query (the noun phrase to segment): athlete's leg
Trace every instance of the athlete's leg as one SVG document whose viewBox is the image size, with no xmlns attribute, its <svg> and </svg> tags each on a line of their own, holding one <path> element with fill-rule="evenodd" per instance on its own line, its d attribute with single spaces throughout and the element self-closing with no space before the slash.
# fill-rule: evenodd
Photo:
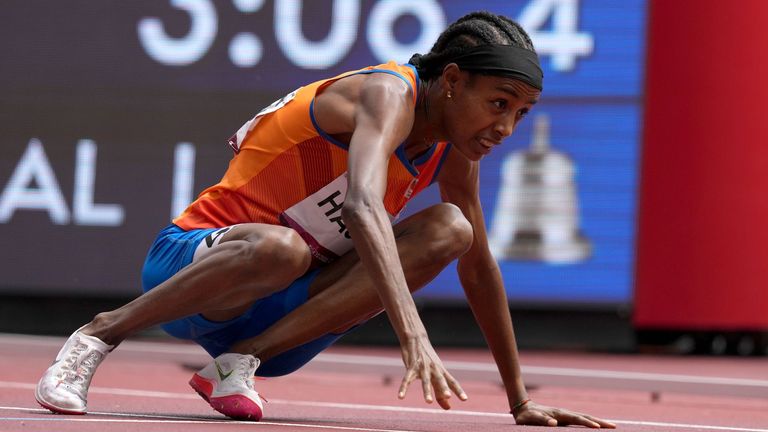
<svg viewBox="0 0 768 432">
<path fill-rule="evenodd" d="M 210 320 L 223 321 L 238 316 L 256 300 L 267 296 L 284 288 L 307 271 L 311 261 L 309 250 L 299 235 L 294 231 L 285 227 L 262 224 L 242 224 L 232 228 L 222 236 L 221 242 L 201 259 L 197 259 L 170 278 L 131 302 L 115 310 L 99 314 L 81 330 L 84 334 L 94 336 L 111 345 L 116 345 L 133 333 L 161 323 L 200 313 Z"/>
<path fill-rule="evenodd" d="M 352 251 L 322 270 L 310 287 L 310 297 L 307 302 L 290 313 L 258 336 L 239 342 L 232 347 L 231 352 L 251 354 L 265 361 L 292 348 L 306 343 L 331 332 L 340 332 L 381 311 L 382 306 L 374 284 L 363 267 L 356 253 Z M 471 245 L 473 237 L 472 227 L 457 207 L 450 204 L 440 204 L 429 208 L 406 219 L 394 227 L 398 252 L 410 290 L 414 291 L 422 287 L 436 276 L 444 267 L 464 253 Z"/>
<path fill-rule="evenodd" d="M 42 406 L 59 413 L 82 414 L 87 411 L 87 396 L 90 382 L 100 363 L 112 348 L 130 334 L 153 325 L 204 312 L 210 319 L 227 319 L 238 315 L 254 301 L 282 289 L 306 272 L 310 261 L 308 248 L 295 231 L 282 227 L 257 224 L 245 224 L 216 231 L 217 241 L 208 242 L 193 235 L 189 238 L 175 237 L 172 229 L 163 231 L 151 254 L 168 259 L 173 265 L 151 276 L 151 286 L 163 281 L 142 296 L 117 310 L 100 314 L 91 322 L 71 335 L 51 366 L 45 372 L 36 386 L 35 397 Z M 224 407 L 215 407 L 227 415 L 257 419 L 261 417 L 261 405 L 249 379 L 241 378 L 211 394 L 209 400 Z M 219 360 L 238 372 L 238 376 L 251 376 L 257 365 L 256 359 L 249 355 L 231 354 Z M 199 240 L 200 249 L 192 256 L 193 249 Z M 240 410 L 244 403 L 248 403 L 247 413 Z M 182 270 L 169 277 L 177 268 L 185 265 Z"/>
<path fill-rule="evenodd" d="M 117 310 L 100 314 L 90 323 L 70 337 L 54 363 L 41 378 L 36 390 L 36 398 L 44 406 L 55 412 L 68 413 L 85 413 L 88 387 L 93 374 L 106 353 L 131 333 L 155 324 L 202 312 L 211 317 L 230 318 L 240 313 L 255 300 L 285 287 L 307 270 L 310 260 L 306 244 L 292 231 L 281 227 L 238 226 L 221 246 L 136 300 Z M 223 354 L 212 364 L 217 367 L 228 356 L 235 358 L 228 375 L 236 369 L 245 376 L 234 384 L 216 385 L 201 393 L 214 408 L 228 416 L 258 419 L 261 415 L 260 402 L 249 378 L 257 364 L 249 352 L 265 359 L 366 318 L 382 308 L 373 284 L 353 252 L 328 267 L 316 278 L 308 301 L 242 347 L 231 352 L 244 354 Z M 465 252 L 472 243 L 472 229 L 457 207 L 449 205 L 438 205 L 407 219 L 395 227 L 398 248 L 408 282 L 413 291 L 431 279 L 448 263 Z M 243 402 L 249 406 L 242 410 Z"/>
</svg>

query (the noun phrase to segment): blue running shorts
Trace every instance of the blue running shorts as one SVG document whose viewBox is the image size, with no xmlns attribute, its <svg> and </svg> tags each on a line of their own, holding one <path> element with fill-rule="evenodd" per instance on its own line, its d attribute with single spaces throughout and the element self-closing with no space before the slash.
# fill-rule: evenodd
<svg viewBox="0 0 768 432">
<path fill-rule="evenodd" d="M 175 337 L 194 341 L 200 345 L 213 357 L 227 352 L 234 343 L 258 335 L 307 300 L 309 286 L 320 271 L 316 269 L 308 272 L 286 288 L 267 297 L 256 301 L 249 310 L 239 317 L 223 322 L 211 321 L 198 314 L 162 324 L 163 330 Z M 185 231 L 172 223 L 160 232 L 151 247 L 144 264 L 142 275 L 143 288 L 146 292 L 163 282 L 191 263 L 196 247 L 207 235 L 221 228 Z M 278 376 L 290 374 L 301 367 L 340 338 L 344 334 L 327 334 L 317 339 L 283 353 L 261 364 L 255 373 L 259 376 Z"/>
</svg>

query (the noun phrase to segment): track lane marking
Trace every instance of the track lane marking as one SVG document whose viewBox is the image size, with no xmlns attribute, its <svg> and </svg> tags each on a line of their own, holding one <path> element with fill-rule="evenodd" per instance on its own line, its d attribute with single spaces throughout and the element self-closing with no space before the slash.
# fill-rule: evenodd
<svg viewBox="0 0 768 432">
<path fill-rule="evenodd" d="M 275 404 L 304 407 L 312 407 L 357 410 L 363 410 L 421 414 L 501 418 L 510 419 L 510 414 L 459 410 L 442 410 L 438 409 L 395 406 L 307 401 L 296 401 L 275 399 L 269 402 Z M 606 419 L 617 424 L 660 427 L 682 429 L 702 429 L 720 431 L 753 432 L 768 432 L 768 429 L 696 424 Z M 132 390 L 94 387 L 90 390 L 95 393 L 143 397 L 200 399 L 195 395 L 165 392 L 140 391 Z M 135 414 L 125 413 L 91 412 L 88 414 L 133 417 L 166 418 L 187 422 L 217 423 L 226 424 L 271 424 L 283 426 L 295 425 L 285 423 L 253 422 L 243 422 L 232 420 L 217 420 L 203 421 L 198 419 L 180 416 Z M 35 389 L 35 384 L 0 381 L 0 387 Z M 409 432 L 405 430 L 393 430 L 335 427 L 330 428 L 376 432 Z M 48 410 L 22 407 L 10 407 L 0 406 L 0 410 L 18 410 L 48 413 Z M 95 421 L 102 419 L 70 418 L 61 420 L 78 421 L 90 420 Z M 12 420 L 25 421 L 21 418 L 0 417 L 0 421 Z M 308 425 L 306 427 L 330 427 Z M 298 427 L 305 427 L 300 424 L 294 424 Z M 161 422 L 157 420 L 151 422 Z"/>
<path fill-rule="evenodd" d="M 768 380 L 716 377 L 710 377 L 676 374 L 645 373 L 639 372 L 573 368 L 530 366 L 522 365 L 522 372 L 561 376 L 592 378 L 607 378 L 624 380 L 647 381 L 657 381 L 739 386 L 768 388 Z M 320 353 L 316 359 L 334 363 L 379 366 L 395 366 L 402 367 L 402 361 L 393 357 L 386 357 L 340 354 Z M 449 360 L 442 362 L 448 369 L 481 372 L 497 372 L 498 370 L 495 364 L 489 363 L 454 361 Z"/>
<path fill-rule="evenodd" d="M 34 421 L 43 422 L 48 421 L 107 423 L 123 423 L 198 424 L 237 425 L 262 426 L 274 426 L 308 428 L 328 429 L 337 430 L 371 432 L 416 432 L 411 430 L 401 429 L 385 429 L 306 424 L 300 423 L 281 423 L 260 421 L 256 422 L 225 419 L 203 419 L 191 417 L 168 415 L 136 414 L 107 412 L 89 412 L 90 415 L 100 415 L 122 417 L 141 417 L 137 419 L 82 418 L 73 416 L 47 417 L 0 417 L 0 421 Z M 49 410 L 34 408 L 0 406 L 0 410 L 14 410 L 45 414 L 50 414 Z"/>
<path fill-rule="evenodd" d="M 768 380 L 720 377 L 713 377 L 678 374 L 646 373 L 640 372 L 595 369 L 534 366 L 521 365 L 523 374 L 580 378 L 597 378 L 639 382 L 657 382 L 721 386 L 726 385 L 761 392 L 755 396 L 768 395 Z M 348 365 L 403 368 L 402 360 L 396 357 L 327 353 L 321 353 L 311 362 Z M 186 345 L 157 342 L 125 341 L 120 347 L 120 351 L 145 352 L 180 355 L 179 354 L 208 356 L 202 348 L 194 345 Z M 47 336 L 32 336 L 8 334 L 0 334 L 0 341 L 16 343 L 22 345 L 28 345 L 58 348 L 63 342 L 63 338 Z M 495 363 L 452 361 L 443 362 L 448 369 L 457 371 L 474 372 L 486 372 L 490 374 L 499 374 Z"/>
<path fill-rule="evenodd" d="M 638 426 L 649 426 L 669 428 L 694 429 L 700 429 L 724 431 L 749 432 L 766 432 L 768 429 L 751 428 L 718 426 L 710 425 L 688 424 L 667 423 L 661 422 L 637 421 L 608 420 L 617 424 L 633 425 Z"/>
</svg>

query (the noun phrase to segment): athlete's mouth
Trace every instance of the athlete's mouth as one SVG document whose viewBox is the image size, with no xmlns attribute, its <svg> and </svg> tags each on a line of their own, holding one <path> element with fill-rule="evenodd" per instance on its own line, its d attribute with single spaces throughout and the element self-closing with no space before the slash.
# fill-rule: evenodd
<svg viewBox="0 0 768 432">
<path fill-rule="evenodd" d="M 488 138 L 478 137 L 477 140 L 479 142 L 483 149 L 486 154 L 490 152 L 495 146 L 500 144 L 500 142 L 487 139 Z"/>
</svg>

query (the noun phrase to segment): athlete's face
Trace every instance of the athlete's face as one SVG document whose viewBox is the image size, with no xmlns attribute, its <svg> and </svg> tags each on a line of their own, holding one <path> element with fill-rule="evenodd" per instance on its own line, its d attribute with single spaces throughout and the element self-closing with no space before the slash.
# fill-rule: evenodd
<svg viewBox="0 0 768 432">
<path fill-rule="evenodd" d="M 446 98 L 445 116 L 447 135 L 455 147 L 466 157 L 471 160 L 478 160 L 487 154 L 507 137 L 511 135 L 521 120 L 539 99 L 540 91 L 523 82 L 510 78 L 482 75 L 471 76 L 463 71 L 453 84 L 452 98 Z"/>
</svg>

